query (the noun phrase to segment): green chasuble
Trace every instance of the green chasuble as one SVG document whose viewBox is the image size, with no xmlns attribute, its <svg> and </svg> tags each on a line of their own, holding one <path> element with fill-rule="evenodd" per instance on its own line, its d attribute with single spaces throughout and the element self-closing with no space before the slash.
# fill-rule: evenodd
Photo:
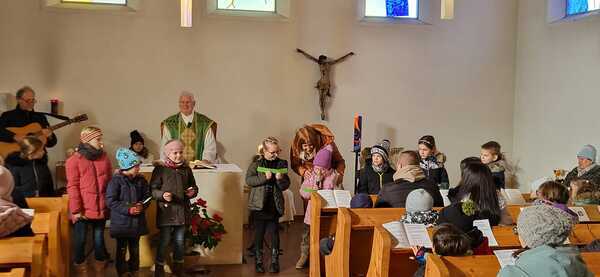
<svg viewBox="0 0 600 277">
<path fill-rule="evenodd" d="M 186 125 L 183 119 L 179 113 L 169 117 L 163 121 L 164 127 L 165 125 L 172 139 L 180 139 L 184 144 L 184 156 L 187 161 L 202 160 L 202 156 L 204 148 L 204 143 L 206 134 L 211 126 L 215 122 L 203 115 L 196 112 L 194 112 L 194 119 L 190 125 Z"/>
</svg>

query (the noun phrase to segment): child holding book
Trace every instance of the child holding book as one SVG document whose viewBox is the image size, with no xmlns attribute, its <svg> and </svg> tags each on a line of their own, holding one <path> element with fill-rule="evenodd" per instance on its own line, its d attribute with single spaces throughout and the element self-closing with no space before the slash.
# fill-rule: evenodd
<svg viewBox="0 0 600 277">
<path fill-rule="evenodd" d="M 107 205 L 110 209 L 110 236 L 116 239 L 116 259 L 115 264 L 118 276 L 125 276 L 127 273 L 134 274 L 139 270 L 139 242 L 140 236 L 148 233 L 144 211 L 144 201 L 151 199 L 150 189 L 144 177 L 139 174 L 141 159 L 135 152 L 125 148 L 119 148 L 116 153 L 119 169 L 113 176 L 108 185 L 106 196 L 106 201 Z M 125 261 L 125 256 L 128 250 L 129 254 L 129 261 Z"/>
<path fill-rule="evenodd" d="M 167 142 L 164 147 L 164 159 L 155 163 L 150 182 L 153 197 L 157 200 L 157 226 L 160 231 L 160 237 L 155 262 L 155 276 L 164 276 L 165 273 L 164 268 L 167 249 L 173 238 L 173 273 L 178 276 L 182 275 L 184 271 L 184 246 L 186 229 L 190 222 L 191 217 L 190 200 L 197 195 L 198 189 L 191 169 L 183 157 L 183 144 L 180 140 L 174 139 Z"/>
<path fill-rule="evenodd" d="M 279 158 L 278 156 L 281 151 L 278 140 L 272 136 L 264 139 L 258 147 L 258 155 L 254 157 L 253 161 L 248 168 L 246 176 L 246 182 L 251 188 L 248 204 L 248 208 L 252 213 L 253 224 L 255 228 L 255 271 L 258 273 L 264 273 L 262 252 L 264 239 L 267 231 L 271 234 L 271 245 L 272 249 L 270 273 L 279 273 L 279 219 L 284 213 L 285 206 L 284 197 L 282 192 L 289 188 L 290 182 L 287 172 L 287 161 Z"/>
<path fill-rule="evenodd" d="M 332 169 L 331 164 L 333 149 L 332 145 L 326 145 L 318 151 L 313 161 L 313 170 L 306 173 L 305 177 L 300 189 L 300 194 L 303 199 L 310 200 L 311 193 L 320 190 L 332 190 L 334 189 L 340 175 L 336 171 Z M 301 244 L 301 255 L 296 264 L 296 268 L 299 269 L 304 268 L 309 256 L 309 236 L 311 212 L 311 204 L 309 200 L 305 212 L 304 223 L 304 227 Z"/>
</svg>

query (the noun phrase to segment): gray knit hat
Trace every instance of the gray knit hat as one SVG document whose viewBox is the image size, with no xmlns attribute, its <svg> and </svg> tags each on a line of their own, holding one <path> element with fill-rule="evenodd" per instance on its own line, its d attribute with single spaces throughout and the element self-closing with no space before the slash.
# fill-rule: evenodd
<svg viewBox="0 0 600 277">
<path fill-rule="evenodd" d="M 375 145 L 371 148 L 371 155 L 376 154 L 377 154 L 381 155 L 384 160 L 384 161 L 388 162 L 389 161 L 390 141 L 386 139 L 384 139 L 379 143 Z"/>
<path fill-rule="evenodd" d="M 584 145 L 581 150 L 577 153 L 577 157 L 585 158 L 591 160 L 594 164 L 596 161 L 596 156 L 597 152 L 595 147 L 591 145 L 587 144 L 589 145 Z"/>
<path fill-rule="evenodd" d="M 433 205 L 433 198 L 428 192 L 423 189 L 418 189 L 411 191 L 408 195 L 406 199 L 406 203 L 405 207 L 407 212 L 419 212 L 428 211 L 432 209 Z"/>
<path fill-rule="evenodd" d="M 571 232 L 572 228 L 572 221 L 568 214 L 561 210 L 548 205 L 536 205 L 525 208 L 521 211 L 517 221 L 517 227 L 518 235 L 528 248 L 534 248 L 543 245 L 561 245 L 567 239 Z"/>
</svg>

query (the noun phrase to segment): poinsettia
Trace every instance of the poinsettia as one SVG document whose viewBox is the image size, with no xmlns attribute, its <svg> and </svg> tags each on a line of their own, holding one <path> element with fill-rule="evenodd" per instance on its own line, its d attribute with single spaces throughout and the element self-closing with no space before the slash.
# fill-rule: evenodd
<svg viewBox="0 0 600 277">
<path fill-rule="evenodd" d="M 200 198 L 191 205 L 191 212 L 192 214 L 190 227 L 188 232 L 194 244 L 201 245 L 206 248 L 211 249 L 215 248 L 222 239 L 223 235 L 227 233 L 222 222 L 223 218 L 220 214 L 215 214 L 211 217 L 208 213 L 207 208 L 207 201 Z"/>
</svg>

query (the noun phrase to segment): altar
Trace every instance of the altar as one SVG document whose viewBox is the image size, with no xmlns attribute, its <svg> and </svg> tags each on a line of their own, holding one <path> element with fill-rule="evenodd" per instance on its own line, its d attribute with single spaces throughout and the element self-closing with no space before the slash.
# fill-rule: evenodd
<svg viewBox="0 0 600 277">
<path fill-rule="evenodd" d="M 244 187 L 242 181 L 242 171 L 236 164 L 217 164 L 215 169 L 194 169 L 193 173 L 199 190 L 198 195 L 193 201 L 201 198 L 207 201 L 208 212 L 211 216 L 216 213 L 223 217 L 223 222 L 226 232 L 221 241 L 216 248 L 210 251 L 197 247 L 195 250 L 203 254 L 198 256 L 186 256 L 186 264 L 191 265 L 197 263 L 205 265 L 216 264 L 241 264 L 243 253 L 243 233 L 244 213 L 246 209 L 244 195 Z M 140 241 L 140 266 L 151 266 L 154 262 L 155 249 L 150 250 L 150 244 L 149 237 L 159 232 L 156 226 L 156 201 L 153 200 L 146 214 L 150 235 L 142 237 Z M 154 167 L 150 165 L 141 165 L 140 173 L 149 181 Z"/>
</svg>

